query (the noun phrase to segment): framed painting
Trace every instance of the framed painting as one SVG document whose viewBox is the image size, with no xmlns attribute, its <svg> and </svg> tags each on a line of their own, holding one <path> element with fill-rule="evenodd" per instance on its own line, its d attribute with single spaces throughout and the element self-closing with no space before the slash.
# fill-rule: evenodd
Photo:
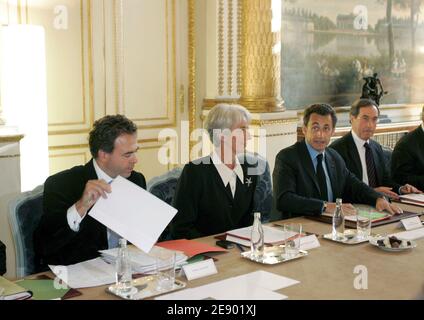
<svg viewBox="0 0 424 320">
<path fill-rule="evenodd" d="M 350 105 L 356 99 L 360 97 L 365 82 L 364 78 L 377 75 L 385 93 L 380 102 L 382 104 L 416 104 L 424 101 L 424 0 L 363 0 L 359 1 L 343 0 L 282 0 L 282 61 L 281 65 L 282 93 L 287 109 L 301 109 L 312 103 L 325 102 L 335 107 Z"/>
</svg>

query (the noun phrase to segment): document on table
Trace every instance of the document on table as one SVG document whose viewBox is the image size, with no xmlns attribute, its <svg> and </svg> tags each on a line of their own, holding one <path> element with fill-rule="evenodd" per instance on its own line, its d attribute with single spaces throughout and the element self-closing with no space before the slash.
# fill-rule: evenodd
<svg viewBox="0 0 424 320">
<path fill-rule="evenodd" d="M 416 229 L 413 230 L 405 231 L 389 235 L 391 236 L 395 236 L 399 239 L 408 240 L 415 240 L 419 239 L 424 238 L 424 227 Z"/>
<path fill-rule="evenodd" d="M 291 231 L 283 231 L 276 228 L 264 225 L 263 227 L 264 235 L 264 243 L 272 245 L 273 244 L 283 243 L 286 239 L 296 235 L 296 233 Z M 239 243 L 243 245 L 250 245 L 251 229 L 253 228 L 251 226 L 243 228 L 227 231 L 227 235 L 226 240 Z M 242 240 L 237 242 L 237 238 Z"/>
<path fill-rule="evenodd" d="M 59 266 L 49 265 L 49 267 L 55 275 L 70 287 L 75 289 L 93 287 L 114 283 L 115 281 L 115 266 L 105 262 L 100 258 L 85 261 L 77 264 L 65 266 Z"/>
<path fill-rule="evenodd" d="M 278 300 L 287 299 L 287 296 L 274 292 L 275 291 L 299 283 L 298 281 L 261 270 L 239 276 L 230 278 L 194 288 L 184 290 L 158 297 L 157 300 L 200 300 L 204 299 L 233 300 Z"/>
<path fill-rule="evenodd" d="M 175 215 L 177 210 L 158 198 L 126 179 L 119 176 L 111 183 L 112 192 L 107 195 L 107 199 L 100 198 L 88 214 L 104 225 L 132 243 L 145 252 L 149 252 L 163 231 Z"/>
</svg>

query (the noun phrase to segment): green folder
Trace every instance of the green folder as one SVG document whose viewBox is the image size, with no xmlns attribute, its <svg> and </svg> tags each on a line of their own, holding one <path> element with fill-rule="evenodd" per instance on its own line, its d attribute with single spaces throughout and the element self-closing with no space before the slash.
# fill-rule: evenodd
<svg viewBox="0 0 424 320">
<path fill-rule="evenodd" d="M 43 300 L 62 299 L 66 293 L 71 289 L 67 288 L 66 289 L 60 288 L 55 288 L 54 284 L 54 280 L 50 279 L 46 280 L 23 280 L 15 282 L 20 286 L 28 290 L 32 291 L 33 295 L 32 300 Z"/>
</svg>

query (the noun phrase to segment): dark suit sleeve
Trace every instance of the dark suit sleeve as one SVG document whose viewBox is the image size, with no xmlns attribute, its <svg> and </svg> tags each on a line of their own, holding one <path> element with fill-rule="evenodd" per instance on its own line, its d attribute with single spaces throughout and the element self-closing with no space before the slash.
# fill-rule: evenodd
<svg viewBox="0 0 424 320">
<path fill-rule="evenodd" d="M 392 154 L 392 172 L 393 178 L 397 183 L 404 184 L 408 183 L 420 189 L 424 189 L 424 175 L 420 175 L 416 174 L 416 160 L 412 153 L 410 148 L 414 148 L 414 146 L 409 147 L 409 149 L 405 143 L 399 143 L 395 148 Z"/>
<path fill-rule="evenodd" d="M 399 184 L 395 182 L 392 178 L 390 173 L 390 169 L 388 168 L 387 163 L 384 156 L 384 152 L 380 144 L 379 146 L 378 144 L 377 148 L 379 159 L 378 163 L 376 165 L 381 167 L 380 169 L 383 174 L 381 186 L 386 186 L 392 188 L 392 191 L 399 194 L 399 191 L 402 185 Z"/>
<path fill-rule="evenodd" d="M 190 163 L 185 166 L 177 184 L 175 196 L 173 201 L 173 205 L 178 211 L 171 224 L 171 234 L 173 239 L 179 239 L 183 238 L 190 239 L 201 237 L 202 235 L 197 229 L 195 225 L 198 218 L 198 206 L 201 190 L 200 179 L 196 175 L 194 165 Z"/>
<path fill-rule="evenodd" d="M 367 204 L 371 206 L 375 206 L 377 199 L 383 196 L 380 194 L 357 178 L 357 177 L 344 166 L 343 174 L 345 181 L 345 186 L 343 194 L 349 195 L 348 199 L 352 199 L 353 203 Z"/>
<path fill-rule="evenodd" d="M 67 219 L 67 210 L 73 205 L 77 195 L 72 191 L 75 183 L 74 181 L 70 181 L 61 176 L 52 176 L 46 180 L 44 185 L 43 204 L 44 215 L 42 217 L 38 229 L 35 234 L 35 239 L 36 251 L 40 252 L 42 256 L 48 256 L 57 253 L 68 244 L 72 242 L 74 238 L 78 236 L 78 233 L 70 229 Z"/>
<path fill-rule="evenodd" d="M 298 174 L 296 165 L 284 156 L 280 154 L 277 157 L 273 173 L 274 189 L 277 212 L 273 212 L 271 220 L 277 220 L 282 218 L 281 212 L 288 212 L 295 215 L 319 215 L 322 213 L 323 201 L 319 199 L 304 197 L 297 194 L 297 176 Z"/>
</svg>

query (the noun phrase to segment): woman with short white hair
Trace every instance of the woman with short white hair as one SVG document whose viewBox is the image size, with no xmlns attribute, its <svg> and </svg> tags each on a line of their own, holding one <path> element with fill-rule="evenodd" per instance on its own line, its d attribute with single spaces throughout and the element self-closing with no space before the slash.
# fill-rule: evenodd
<svg viewBox="0 0 424 320">
<path fill-rule="evenodd" d="M 239 155 L 244 153 L 247 141 L 251 138 L 248 130 L 251 117 L 250 112 L 240 105 L 219 104 L 210 110 L 205 123 L 205 127 L 214 146 L 212 154 L 191 162 L 185 166 L 177 185 L 173 205 L 178 211 L 171 225 L 171 234 L 174 239 L 184 238 L 189 239 L 220 233 L 233 229 L 249 226 L 253 223 L 253 200 L 257 179 L 256 175 L 248 175 L 249 164 Z"/>
</svg>

